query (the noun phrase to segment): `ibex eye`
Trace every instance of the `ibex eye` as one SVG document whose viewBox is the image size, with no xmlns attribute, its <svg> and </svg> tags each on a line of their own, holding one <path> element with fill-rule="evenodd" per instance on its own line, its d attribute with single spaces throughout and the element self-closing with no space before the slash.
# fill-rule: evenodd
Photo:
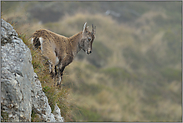
<svg viewBox="0 0 183 123">
<path fill-rule="evenodd" d="M 88 38 L 88 41 L 91 41 L 91 38 Z"/>
</svg>

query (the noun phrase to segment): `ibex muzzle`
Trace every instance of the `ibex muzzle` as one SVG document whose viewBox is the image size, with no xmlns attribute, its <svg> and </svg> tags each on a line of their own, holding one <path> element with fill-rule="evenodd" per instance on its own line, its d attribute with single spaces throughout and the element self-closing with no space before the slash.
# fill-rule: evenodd
<svg viewBox="0 0 183 123">
<path fill-rule="evenodd" d="M 58 80 L 57 85 L 59 85 L 61 84 L 61 80 L 65 67 L 71 63 L 78 52 L 82 49 L 88 54 L 90 54 L 92 51 L 92 44 L 95 38 L 95 34 L 96 26 L 95 28 L 92 23 L 92 31 L 91 32 L 89 31 L 87 26 L 87 22 L 84 24 L 83 31 L 76 34 L 68 38 L 66 37 L 44 29 L 36 31 L 33 35 L 31 41 L 35 48 L 40 48 L 42 53 L 44 57 L 48 59 L 49 61 L 50 72 L 54 78 L 57 77 L 59 81 Z M 58 71 L 57 73 L 57 69 L 58 67 Z"/>
</svg>

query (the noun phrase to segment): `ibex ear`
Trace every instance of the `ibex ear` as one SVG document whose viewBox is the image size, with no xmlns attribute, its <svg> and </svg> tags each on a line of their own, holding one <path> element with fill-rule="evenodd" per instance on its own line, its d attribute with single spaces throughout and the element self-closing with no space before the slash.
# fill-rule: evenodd
<svg viewBox="0 0 183 123">
<path fill-rule="evenodd" d="M 85 33 L 87 30 L 87 22 L 85 22 L 83 29 L 83 33 Z"/>
</svg>

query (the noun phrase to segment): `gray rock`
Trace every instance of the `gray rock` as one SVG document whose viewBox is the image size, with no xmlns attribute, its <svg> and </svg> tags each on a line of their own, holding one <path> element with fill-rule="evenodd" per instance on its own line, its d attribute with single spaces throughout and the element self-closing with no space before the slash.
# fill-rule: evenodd
<svg viewBox="0 0 183 123">
<path fill-rule="evenodd" d="M 1 112 L 8 115 L 5 120 L 5 117 L 3 117 L 3 121 L 20 122 L 26 122 L 26 121 L 30 122 L 31 120 L 31 116 L 32 110 L 33 110 L 40 115 L 43 121 L 50 122 L 54 122 L 56 121 L 63 122 L 63 118 L 59 115 L 60 111 L 55 115 L 51 113 L 51 109 L 48 103 L 48 99 L 47 98 L 42 90 L 41 84 L 36 74 L 33 69 L 32 62 L 31 64 L 32 58 L 31 53 L 29 49 L 18 36 L 18 35 L 11 25 L 2 19 L 1 22 L 1 72 L 2 70 L 1 79 Z M 58 105 L 56 108 L 58 109 Z"/>
<path fill-rule="evenodd" d="M 55 108 L 57 108 L 59 110 L 57 114 L 55 115 L 51 113 L 51 107 L 49 106 L 47 97 L 46 97 L 44 92 L 42 91 L 42 87 L 40 81 L 38 79 L 38 75 L 37 77 L 36 73 L 34 73 L 34 81 L 32 81 L 36 83 L 32 85 L 32 104 L 34 112 L 38 113 L 41 117 L 43 120 L 44 121 L 54 122 L 58 121 L 59 122 L 63 122 L 64 120 L 61 116 L 60 111 L 60 110 L 56 104 Z M 60 115 L 58 115 L 59 113 Z M 40 103 L 37 103 L 38 102 Z"/>
<path fill-rule="evenodd" d="M 60 122 L 64 121 L 63 117 L 61 117 L 61 113 L 59 107 L 57 105 L 56 103 L 53 113 L 56 121 L 60 121 Z"/>
<path fill-rule="evenodd" d="M 11 43 L 15 40 L 12 39 L 17 39 L 18 35 L 11 25 L 2 19 L 1 20 L 1 45 L 3 45 L 7 43 Z"/>
</svg>

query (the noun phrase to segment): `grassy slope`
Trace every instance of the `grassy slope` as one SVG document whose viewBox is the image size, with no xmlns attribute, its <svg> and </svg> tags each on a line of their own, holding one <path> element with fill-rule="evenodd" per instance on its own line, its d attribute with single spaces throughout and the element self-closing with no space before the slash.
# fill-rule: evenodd
<svg viewBox="0 0 183 123">
<path fill-rule="evenodd" d="M 123 23 L 118 22 L 112 18 L 95 12 L 95 10 L 90 11 L 95 14 L 85 13 L 86 14 L 80 13 L 64 16 L 59 20 L 55 22 L 49 22 L 44 24 L 40 24 L 35 21 L 28 19 L 24 12 L 17 15 L 12 13 L 1 16 L 7 19 L 12 20 L 20 19 L 22 21 L 15 22 L 15 28 L 20 34 L 24 34 L 28 37 L 36 30 L 40 28 L 46 28 L 63 35 L 70 36 L 80 31 L 81 31 L 83 23 L 87 21 L 88 25 L 95 24 L 97 27 L 96 39 L 93 45 L 93 52 L 91 55 L 87 55 L 81 51 L 78 55 L 74 62 L 67 67 L 64 72 L 63 83 L 63 89 L 57 89 L 51 86 L 51 82 L 44 83 L 44 77 L 42 72 L 45 68 L 34 69 L 36 72 L 40 71 L 39 77 L 43 78 L 42 83 L 44 90 L 48 97 L 53 108 L 54 103 L 57 102 L 61 108 L 62 114 L 67 121 L 181 121 L 181 29 L 180 27 L 181 23 L 180 18 L 179 3 L 173 3 L 173 5 L 169 3 L 144 3 L 140 4 L 140 2 L 132 4 L 127 2 L 125 5 L 130 8 L 134 9 L 142 15 L 134 18 L 131 14 L 125 14 L 123 17 L 131 21 Z M 102 5 L 104 9 L 109 4 L 97 4 L 96 9 L 101 11 Z M 66 6 L 72 6 L 68 2 Z M 115 1 L 111 6 L 114 4 L 118 6 Z M 35 63 L 40 64 L 36 62 L 37 58 L 35 57 Z M 173 9 L 169 10 L 170 5 Z M 83 6 L 88 3 L 82 3 Z M 114 8 L 117 11 L 119 7 Z M 94 2 L 92 6 L 96 5 Z"/>
</svg>

